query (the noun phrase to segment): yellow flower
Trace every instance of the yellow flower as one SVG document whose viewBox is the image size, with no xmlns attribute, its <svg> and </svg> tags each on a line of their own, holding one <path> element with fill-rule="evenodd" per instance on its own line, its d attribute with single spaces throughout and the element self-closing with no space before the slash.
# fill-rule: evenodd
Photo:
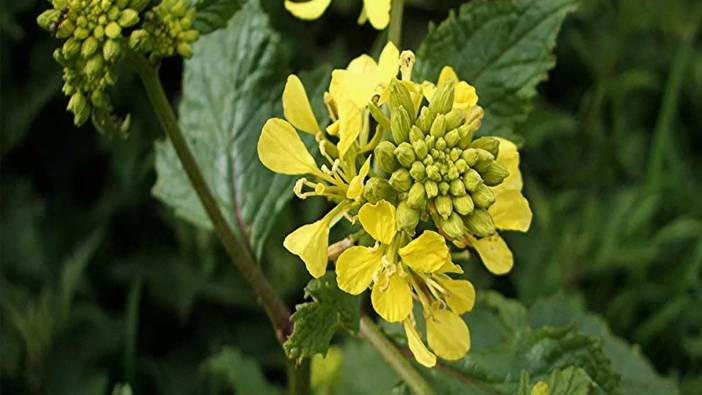
<svg viewBox="0 0 702 395">
<path fill-rule="evenodd" d="M 389 22 L 390 14 L 391 0 L 363 0 L 363 10 L 358 20 L 359 24 L 363 24 L 368 19 L 373 27 L 378 30 L 382 30 L 386 28 Z M 318 0 L 296 1 L 286 0 L 284 4 L 286 9 L 295 16 L 304 20 L 313 20 L 318 18 L 323 14 L 330 4 L 332 0 Z"/>
</svg>

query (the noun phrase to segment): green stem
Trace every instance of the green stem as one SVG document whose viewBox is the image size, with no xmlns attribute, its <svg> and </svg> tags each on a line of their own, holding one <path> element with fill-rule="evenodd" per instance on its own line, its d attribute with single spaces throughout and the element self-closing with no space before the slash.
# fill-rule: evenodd
<svg viewBox="0 0 702 395">
<path fill-rule="evenodd" d="M 433 395 L 433 392 L 425 380 L 414 368 L 410 362 L 395 346 L 380 330 L 368 316 L 362 316 L 360 323 L 360 334 L 380 353 L 383 358 L 390 366 L 405 382 L 415 395 Z"/>
<path fill-rule="evenodd" d="M 161 125 L 171 142 L 183 167 L 217 234 L 232 262 L 252 288 L 262 304 L 271 322 L 278 339 L 282 344 L 289 333 L 289 322 L 290 312 L 280 297 L 271 286 L 263 274 L 250 252 L 234 234 L 225 219 L 201 172 L 199 167 L 180 129 L 175 115 L 162 87 L 160 79 L 155 68 L 141 56 L 133 53 L 128 57 L 141 78 L 150 101 Z"/>
<path fill-rule="evenodd" d="M 392 0 L 392 5 L 390 17 L 388 36 L 388 40 L 393 43 L 398 48 L 400 48 L 402 29 L 403 10 L 404 6 L 404 0 Z"/>
<path fill-rule="evenodd" d="M 289 360 L 288 363 L 288 390 L 290 395 L 306 395 L 311 393 L 310 382 L 310 358 L 305 358 L 297 365 L 295 361 Z"/>
</svg>

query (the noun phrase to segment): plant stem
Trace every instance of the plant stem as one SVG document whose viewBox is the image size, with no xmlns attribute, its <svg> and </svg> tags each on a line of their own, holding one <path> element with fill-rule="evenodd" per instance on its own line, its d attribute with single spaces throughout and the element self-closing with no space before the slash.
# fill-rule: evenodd
<svg viewBox="0 0 702 395">
<path fill-rule="evenodd" d="M 392 0 L 392 5 L 390 17 L 388 36 L 388 40 L 393 43 L 398 48 L 400 48 L 402 29 L 403 10 L 404 6 L 404 0 Z"/>
<path fill-rule="evenodd" d="M 163 89 L 160 79 L 156 70 L 146 59 L 139 55 L 130 53 L 129 58 L 141 78 L 150 101 L 161 125 L 172 144 L 183 167 L 217 234 L 232 262 L 252 288 L 262 304 L 272 324 L 277 337 L 282 344 L 289 333 L 290 313 L 287 307 L 265 277 L 250 252 L 234 234 L 225 219 L 203 176 L 201 171 L 179 127 L 176 117 Z"/>
<path fill-rule="evenodd" d="M 290 395 L 305 395 L 310 394 L 311 390 L 310 385 L 310 358 L 304 358 L 298 366 L 294 360 L 288 360 L 288 391 Z"/>
<path fill-rule="evenodd" d="M 361 319 L 360 324 L 360 334 L 380 353 L 383 358 L 390 366 L 405 382 L 415 395 L 433 395 L 433 392 L 427 383 L 424 379 L 411 364 L 410 362 L 380 330 L 370 318 L 364 315 Z"/>
</svg>

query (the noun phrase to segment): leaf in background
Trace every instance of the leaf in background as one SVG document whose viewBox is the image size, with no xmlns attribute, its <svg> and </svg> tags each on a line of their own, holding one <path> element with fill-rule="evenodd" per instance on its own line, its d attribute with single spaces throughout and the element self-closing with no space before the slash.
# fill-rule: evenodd
<svg viewBox="0 0 702 395">
<path fill-rule="evenodd" d="M 305 288 L 305 296 L 313 301 L 296 306 L 296 311 L 291 318 L 294 324 L 293 332 L 284 345 L 286 353 L 292 358 L 310 357 L 318 353 L 326 354 L 330 342 L 337 329 L 343 328 L 353 333 L 357 332 L 359 328 L 360 312 L 360 298 L 341 291 L 336 284 L 334 272 L 327 272 L 323 277 L 311 280 Z"/>
<path fill-rule="evenodd" d="M 586 395 L 594 393 L 597 388 L 592 380 L 582 368 L 569 367 L 565 369 L 553 371 L 547 381 L 535 381 L 530 383 L 528 373 L 523 372 L 520 383 L 517 395 L 540 395 L 542 394 L 534 391 L 540 386 L 546 385 L 547 390 L 546 395 Z"/>
<path fill-rule="evenodd" d="M 227 23 L 242 6 L 247 0 L 190 0 L 191 5 L 195 6 L 197 10 L 197 16 L 192 26 L 202 34 L 207 34 L 227 26 Z"/>
<path fill-rule="evenodd" d="M 493 1 L 477 0 L 462 6 L 458 14 L 452 14 L 437 27 L 431 29 L 417 52 L 416 76 L 421 80 L 436 80 L 442 67 L 450 64 L 460 77 L 476 87 L 480 103 L 486 111 L 482 129 L 485 133 L 509 137 L 513 135 L 515 124 L 523 120 L 529 112 L 532 99 L 536 96 L 536 85 L 547 78 L 547 73 L 555 64 L 555 58 L 551 53 L 555 45 L 557 35 L 565 16 L 576 8 L 579 0 L 557 0 Z"/>
<path fill-rule="evenodd" d="M 259 365 L 251 358 L 245 355 L 238 350 L 230 347 L 225 347 L 220 351 L 206 360 L 202 368 L 203 373 L 212 379 L 225 382 L 228 391 L 213 391 L 210 393 L 220 393 L 224 392 L 228 393 L 245 394 L 270 395 L 279 395 L 283 393 L 281 389 L 267 382 Z"/>
<path fill-rule="evenodd" d="M 277 34 L 271 30 L 267 17 L 255 1 L 245 5 L 225 28 L 200 39 L 194 46 L 195 56 L 185 64 L 182 101 L 180 108 L 181 127 L 209 185 L 229 224 L 246 240 L 256 256 L 260 257 L 266 236 L 275 222 L 277 214 L 289 200 L 292 194 L 293 178 L 275 174 L 263 167 L 257 156 L 256 147 L 261 128 L 266 120 L 281 113 L 280 97 L 287 72 L 287 60 Z M 158 177 L 153 192 L 157 197 L 176 210 L 177 214 L 199 226 L 211 228 L 210 222 L 190 184 L 169 142 L 161 141 L 156 144 L 156 168 Z M 329 74 L 318 72 L 311 75 L 315 81 L 305 77 L 309 95 L 315 97 L 327 85 L 327 81 L 317 78 Z"/>
</svg>

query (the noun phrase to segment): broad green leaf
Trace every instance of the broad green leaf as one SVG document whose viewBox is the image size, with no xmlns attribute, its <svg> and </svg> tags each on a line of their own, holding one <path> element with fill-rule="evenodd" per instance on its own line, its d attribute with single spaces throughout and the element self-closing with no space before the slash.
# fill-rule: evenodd
<svg viewBox="0 0 702 395">
<path fill-rule="evenodd" d="M 323 277 L 311 280 L 305 288 L 305 296 L 312 301 L 296 306 L 296 312 L 291 316 L 294 326 L 293 332 L 284 345 L 286 353 L 292 358 L 309 357 L 319 353 L 325 354 L 335 333 L 339 329 L 344 329 L 355 334 L 359 330 L 360 310 L 360 298 L 343 292 L 337 286 L 334 272 L 327 272 Z"/>
<path fill-rule="evenodd" d="M 230 347 L 225 347 L 217 353 L 206 360 L 202 368 L 203 373 L 210 378 L 214 385 L 219 382 L 224 382 L 226 391 L 212 391 L 212 393 L 227 393 L 246 394 L 269 395 L 278 395 L 283 393 L 281 389 L 267 382 L 259 365 L 251 358 L 245 355 L 238 350 Z"/>
<path fill-rule="evenodd" d="M 207 34 L 227 26 L 227 23 L 242 6 L 247 0 L 190 0 L 190 3 L 196 7 L 197 11 L 197 16 L 192 26 L 202 34 Z"/>
<path fill-rule="evenodd" d="M 553 371 L 547 380 L 535 381 L 530 382 L 528 373 L 522 372 L 518 391 L 516 395 L 541 395 L 536 388 L 548 388 L 547 395 L 588 395 L 596 392 L 596 386 L 592 380 L 582 368 L 569 367 L 565 369 Z"/>
<path fill-rule="evenodd" d="M 555 66 L 555 58 L 551 53 L 555 45 L 557 35 L 565 16 L 577 6 L 579 0 L 534 0 L 514 1 L 500 0 L 496 1 L 476 0 L 462 6 L 457 14 L 452 14 L 443 22 L 430 30 L 417 53 L 416 78 L 435 81 L 444 65 L 451 65 L 460 77 L 476 87 L 480 105 L 486 110 L 482 128 L 483 133 L 509 136 L 513 134 L 515 124 L 525 118 L 530 109 L 532 100 L 535 96 L 537 84 L 546 79 L 548 70 Z"/>
<path fill-rule="evenodd" d="M 256 146 L 261 128 L 267 119 L 283 112 L 280 100 L 287 71 L 287 60 L 278 36 L 270 28 L 267 18 L 256 1 L 246 4 L 225 27 L 199 40 L 194 47 L 195 56 L 185 63 L 182 101 L 179 109 L 181 128 L 216 199 L 230 226 L 244 238 L 256 256 L 260 257 L 265 238 L 275 222 L 277 213 L 284 207 L 292 195 L 293 177 L 274 174 L 262 166 L 256 154 Z M 179 162 L 169 141 L 161 141 L 156 144 L 156 168 L 158 177 L 153 194 L 176 210 L 178 215 L 202 227 L 211 228 L 211 224 Z M 327 72 L 318 72 L 303 79 L 306 83 L 310 97 L 320 97 L 312 103 L 321 103 L 321 92 L 326 83 L 320 76 L 327 76 Z"/>
</svg>

